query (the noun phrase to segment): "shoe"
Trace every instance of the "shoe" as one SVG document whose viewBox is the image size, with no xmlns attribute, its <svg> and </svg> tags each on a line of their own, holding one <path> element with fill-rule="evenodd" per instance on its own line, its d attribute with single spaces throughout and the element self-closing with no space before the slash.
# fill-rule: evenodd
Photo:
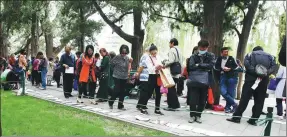
<svg viewBox="0 0 287 137">
<path fill-rule="evenodd" d="M 69 101 L 69 97 L 65 97 L 65 101 Z"/>
<path fill-rule="evenodd" d="M 226 113 L 228 114 L 232 112 L 231 111 L 230 109 L 226 109 L 225 112 Z"/>
<path fill-rule="evenodd" d="M 229 118 L 225 120 L 227 120 L 227 121 L 235 123 L 240 123 L 240 120 L 239 119 Z"/>
<path fill-rule="evenodd" d="M 196 122 L 200 124 L 202 123 L 202 121 L 200 117 L 196 117 L 195 123 Z"/>
<path fill-rule="evenodd" d="M 256 122 L 254 120 L 250 120 L 250 119 L 246 122 L 249 124 L 255 126 L 257 126 Z"/>
<path fill-rule="evenodd" d="M 42 90 L 46 90 L 46 88 L 41 87 L 40 89 Z"/>
<path fill-rule="evenodd" d="M 124 111 L 127 110 L 123 107 L 117 109 Z"/>
<path fill-rule="evenodd" d="M 196 121 L 196 117 L 190 117 L 190 120 L 188 122 L 190 123 L 194 123 Z"/>
<path fill-rule="evenodd" d="M 78 97 L 77 99 L 77 103 L 85 103 L 81 100 L 82 99 Z"/>
<path fill-rule="evenodd" d="M 159 110 L 155 110 L 155 112 L 153 113 L 160 115 L 165 115 Z"/>
<path fill-rule="evenodd" d="M 93 99 L 89 99 L 90 103 L 94 105 L 98 105 L 98 103 Z"/>
<path fill-rule="evenodd" d="M 144 109 L 139 109 L 142 114 L 146 114 L 147 116 L 148 112 Z"/>
<path fill-rule="evenodd" d="M 175 109 L 169 108 L 162 108 L 166 111 L 175 111 Z"/>
<path fill-rule="evenodd" d="M 164 100 L 164 102 L 167 102 L 167 100 Z"/>
<path fill-rule="evenodd" d="M 268 115 L 264 112 L 261 112 L 261 115 Z"/>
</svg>

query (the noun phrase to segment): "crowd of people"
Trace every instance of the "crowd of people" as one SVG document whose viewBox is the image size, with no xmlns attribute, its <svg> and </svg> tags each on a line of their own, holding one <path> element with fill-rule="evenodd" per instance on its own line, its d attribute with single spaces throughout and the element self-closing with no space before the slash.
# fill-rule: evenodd
<svg viewBox="0 0 287 137">
<path fill-rule="evenodd" d="M 221 48 L 221 56 L 217 57 L 212 53 L 208 51 L 209 46 L 209 42 L 205 40 L 200 40 L 195 48 L 194 48 L 190 57 L 186 59 L 186 63 L 183 65 L 183 55 L 179 47 L 178 39 L 174 38 L 169 41 L 169 51 L 166 59 L 161 58 L 158 53 L 158 49 L 156 45 L 152 44 L 145 48 L 145 52 L 140 59 L 138 67 L 134 77 L 139 81 L 140 89 L 140 94 L 136 108 L 143 114 L 148 114 L 147 109 L 148 100 L 154 95 L 155 101 L 155 114 L 164 115 L 160 110 L 161 96 L 162 96 L 161 89 L 163 85 L 158 82 L 160 78 L 160 72 L 164 69 L 169 69 L 175 85 L 168 88 L 167 97 L 167 101 L 168 107 L 163 110 L 170 111 L 175 111 L 181 106 L 177 97 L 183 95 L 184 84 L 186 79 L 187 93 L 186 97 L 190 110 L 190 123 L 202 123 L 201 115 L 207 103 L 208 91 L 214 82 L 212 74 L 216 73 L 220 75 L 218 83 L 222 97 L 226 100 L 225 113 L 233 113 L 233 117 L 226 120 L 237 123 L 240 123 L 240 117 L 247 107 L 249 100 L 253 95 L 254 101 L 254 105 L 252 109 L 252 115 L 248 123 L 252 125 L 256 125 L 256 120 L 261 116 L 270 75 L 276 73 L 276 58 L 264 51 L 262 47 L 258 46 L 253 49 L 253 51 L 245 56 L 243 66 L 240 61 L 229 55 L 229 48 L 225 47 Z M 130 77 L 131 66 L 133 59 L 127 55 L 130 53 L 128 45 L 121 45 L 118 56 L 113 52 L 108 52 L 105 48 L 101 48 L 98 55 L 92 45 L 87 45 L 85 49 L 84 53 L 76 52 L 76 55 L 72 54 L 70 45 L 65 47 L 65 53 L 59 58 L 54 58 L 47 59 L 42 52 L 38 52 L 37 56 L 31 58 L 31 61 L 26 61 L 25 54 L 25 50 L 21 51 L 17 61 L 14 55 L 10 55 L 9 62 L 10 68 L 20 68 L 19 75 L 23 80 L 27 71 L 27 78 L 31 81 L 32 85 L 46 91 L 47 82 L 49 84 L 52 79 L 56 81 L 58 88 L 61 88 L 60 77 L 63 76 L 63 92 L 66 99 L 73 97 L 72 92 L 73 89 L 78 90 L 77 103 L 83 103 L 86 97 L 91 104 L 97 105 L 102 102 L 108 102 L 109 107 L 113 109 L 114 100 L 119 99 L 117 108 L 121 110 L 125 110 L 124 101 L 126 94 L 126 84 Z M 286 87 L 285 83 L 286 75 L 286 67 L 281 65 L 277 75 L 278 82 L 281 86 L 278 86 L 277 107 L 278 115 L 283 116 L 282 99 L 286 97 Z M 245 73 L 245 78 L 239 105 L 235 100 L 236 90 L 238 81 L 239 73 Z M 21 88 L 25 88 L 25 83 L 21 83 Z M 96 87 L 100 88 L 96 93 Z M 96 84 L 99 80 L 99 85 Z"/>
</svg>

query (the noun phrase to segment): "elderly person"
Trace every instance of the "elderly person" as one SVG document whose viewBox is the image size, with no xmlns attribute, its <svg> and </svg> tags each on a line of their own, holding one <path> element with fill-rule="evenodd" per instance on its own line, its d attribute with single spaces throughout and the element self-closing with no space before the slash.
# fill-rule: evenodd
<svg viewBox="0 0 287 137">
<path fill-rule="evenodd" d="M 68 69 L 71 69 L 75 71 L 75 57 L 71 52 L 71 48 L 70 46 L 66 46 L 65 49 L 65 53 L 61 56 L 60 60 L 60 64 L 63 68 L 63 85 L 64 95 L 66 99 L 70 99 L 68 98 L 73 96 L 71 95 L 73 86 L 74 73 L 70 73 L 68 70 L 68 73 L 66 73 Z"/>
<path fill-rule="evenodd" d="M 130 58 L 126 55 L 129 54 L 129 47 L 126 45 L 122 45 L 120 48 L 119 52 L 120 54 L 116 56 L 112 59 L 110 63 L 112 68 L 113 68 L 113 75 L 115 86 L 113 93 L 109 101 L 109 106 L 112 110 L 113 108 L 113 104 L 117 97 L 119 97 L 118 108 L 118 109 L 122 110 L 126 110 L 124 107 L 123 103 L 125 95 L 126 86 L 127 80 L 129 76 L 129 64 Z"/>
</svg>

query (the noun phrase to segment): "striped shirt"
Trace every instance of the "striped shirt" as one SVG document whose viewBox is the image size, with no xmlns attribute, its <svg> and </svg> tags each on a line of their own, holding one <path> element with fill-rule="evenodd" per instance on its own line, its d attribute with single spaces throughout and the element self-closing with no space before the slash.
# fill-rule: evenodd
<svg viewBox="0 0 287 137">
<path fill-rule="evenodd" d="M 142 67 L 143 67 L 143 69 L 140 75 L 139 80 L 142 81 L 148 81 L 149 77 L 148 65 L 149 59 L 149 55 L 150 54 L 147 53 L 143 54 L 143 55 L 140 60 L 139 66 Z"/>
</svg>

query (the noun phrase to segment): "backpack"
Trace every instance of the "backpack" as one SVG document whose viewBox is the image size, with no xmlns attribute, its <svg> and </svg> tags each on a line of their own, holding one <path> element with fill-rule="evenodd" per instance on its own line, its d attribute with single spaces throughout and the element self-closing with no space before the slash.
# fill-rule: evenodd
<svg viewBox="0 0 287 137">
<path fill-rule="evenodd" d="M 258 76 L 267 76 L 268 74 L 268 68 L 269 70 L 272 66 L 272 62 L 274 61 L 274 57 L 271 55 L 265 52 L 261 51 L 253 51 L 251 57 L 251 62 L 254 63 L 255 67 L 255 71 Z"/>
</svg>

